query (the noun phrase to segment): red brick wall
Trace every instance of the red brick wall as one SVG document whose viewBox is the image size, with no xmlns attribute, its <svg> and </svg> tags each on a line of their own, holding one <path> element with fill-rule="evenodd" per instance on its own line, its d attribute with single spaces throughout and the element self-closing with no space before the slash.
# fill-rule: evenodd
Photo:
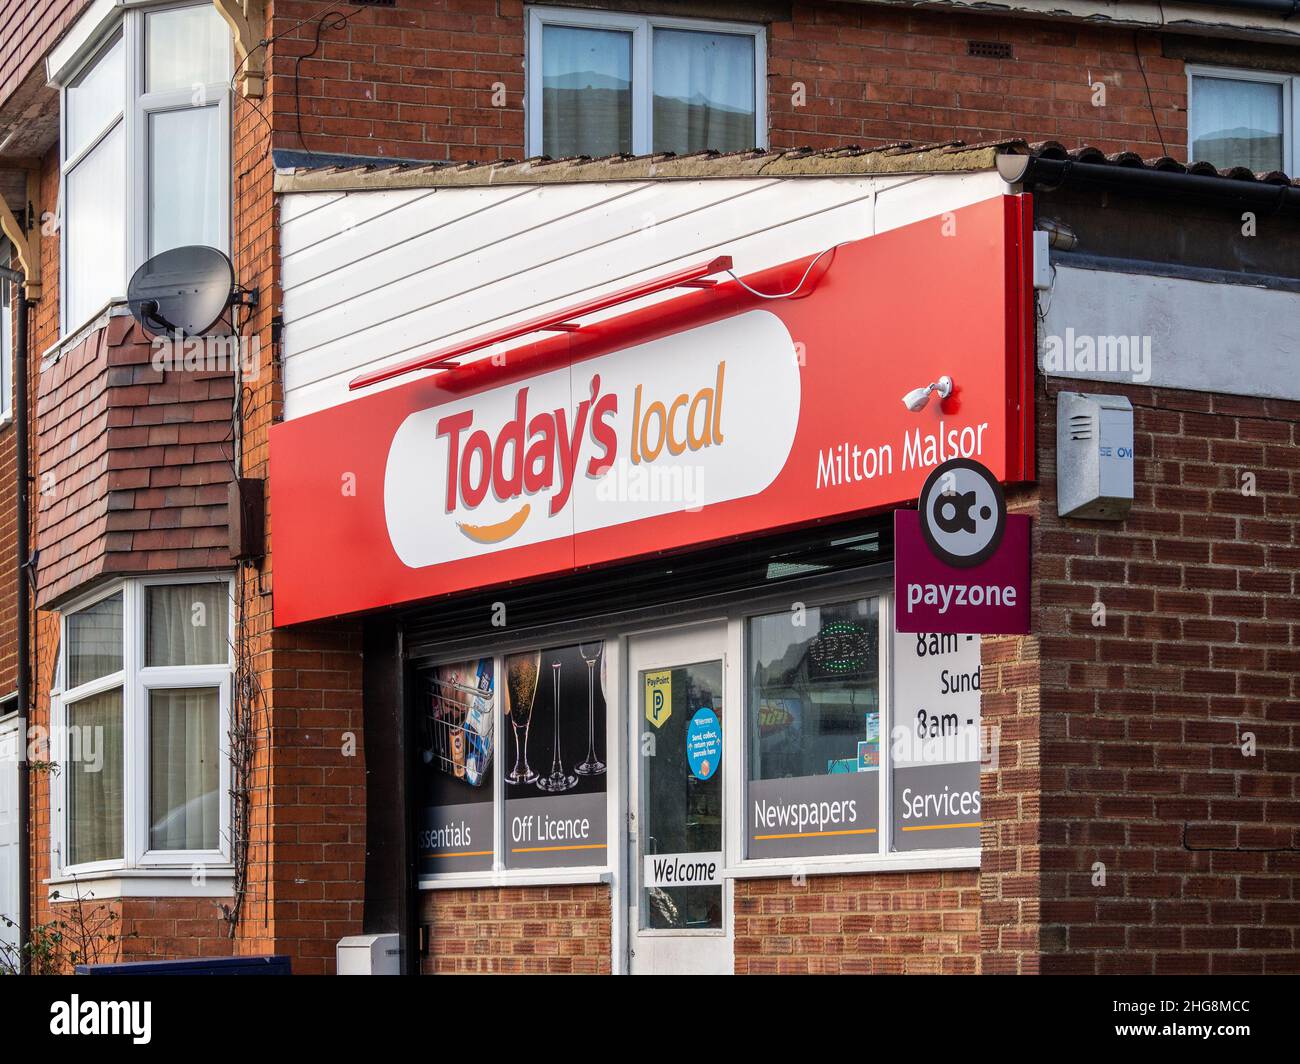
<svg viewBox="0 0 1300 1064">
<path fill-rule="evenodd" d="M 523 5 L 521 0 L 457 0 L 437 4 L 400 0 L 395 8 L 367 8 L 351 14 L 345 27 L 323 31 L 319 48 L 311 58 L 301 58 L 314 50 L 318 19 L 338 6 L 318 0 L 276 0 L 273 30 L 286 35 L 272 45 L 270 92 L 275 95 L 276 148 L 432 160 L 486 160 L 523 157 Z M 507 107 L 493 107 L 491 97 L 498 82 L 506 88 Z M 299 77 L 295 96 L 295 66 Z"/>
<path fill-rule="evenodd" d="M 906 140 L 918 143 L 961 139 L 971 143 L 1020 136 L 1030 140 L 1055 139 L 1073 147 L 1091 143 L 1106 150 L 1133 149 L 1149 156 L 1163 152 L 1152 108 L 1169 152 L 1180 159 L 1186 152 L 1186 83 L 1181 60 L 1163 59 L 1158 36 L 1119 30 L 935 12 L 889 11 L 866 5 L 795 4 L 793 21 L 772 24 L 769 69 L 771 141 L 774 147 L 810 146 L 817 148 Z M 1014 49 L 1011 60 L 969 57 L 967 41 L 1002 41 Z M 1093 106 L 1093 83 L 1105 82 L 1105 106 Z M 807 103 L 798 107 L 792 102 L 795 82 L 806 86 Z"/>
<path fill-rule="evenodd" d="M 421 895 L 420 920 L 428 928 L 429 954 L 421 959 L 422 974 L 609 974 L 611 967 L 611 910 L 609 886 L 587 885 L 491 888 L 426 891 Z"/>
<path fill-rule="evenodd" d="M 240 614 L 249 652 L 263 695 L 255 718 L 257 750 L 252 779 L 252 828 L 248 888 L 236 949 L 240 954 L 288 953 L 296 973 L 332 973 L 337 940 L 362 930 L 365 866 L 365 743 L 361 705 L 361 625 L 353 622 L 275 630 L 272 626 L 274 489 L 268 491 L 267 559 L 243 570 L 239 584 Z M 272 337 L 272 321 L 280 302 L 276 201 L 273 195 L 268 100 L 239 100 L 235 103 L 233 164 L 235 225 L 231 256 L 241 285 L 260 288 L 261 300 L 246 324 L 246 332 L 260 341 L 260 363 L 241 395 L 243 472 L 254 479 L 268 476 L 268 429 L 281 415 L 283 393 Z"/>
<path fill-rule="evenodd" d="M 799 884 L 791 879 L 740 879 L 735 882 L 735 973 L 743 974 L 977 974 L 980 970 L 980 875 L 974 870 L 947 871 L 811 876 Z"/>
<path fill-rule="evenodd" d="M 39 490 L 37 499 L 38 605 L 45 606 L 108 574 L 227 568 L 230 564 L 226 491 L 231 477 L 230 412 L 235 383 L 232 374 L 154 369 L 150 341 L 129 316 L 117 316 L 70 349 L 36 378 L 37 440 L 34 462 Z"/>
<path fill-rule="evenodd" d="M 1186 154 L 1186 86 L 1182 60 L 1163 58 L 1158 35 L 1106 28 L 881 8 L 873 5 L 795 3 L 790 16 L 770 21 L 768 71 L 770 144 L 779 148 L 1026 137 L 1160 154 L 1164 147 L 1177 158 Z M 324 29 L 316 50 L 316 23 L 333 5 L 315 0 L 279 0 L 274 30 L 287 34 L 273 46 L 271 90 L 275 95 L 276 148 L 417 159 L 487 160 L 524 157 L 524 16 L 520 0 L 465 0 L 439 5 L 403 0 L 394 8 L 371 8 L 350 15 L 346 26 Z M 1004 41 L 1014 49 L 1011 61 L 970 57 L 966 46 L 970 39 Z M 652 5 L 611 2 L 598 6 L 679 14 L 702 13 L 671 2 Z M 711 4 L 702 14 L 743 18 L 744 6 Z M 1094 83 L 1105 83 L 1105 106 L 1094 106 Z M 505 87 L 506 106 L 492 106 L 495 85 Z"/>
<path fill-rule="evenodd" d="M 1039 394 L 1041 506 L 1037 518 L 1044 569 L 1036 590 L 1044 667 L 1042 681 L 1042 967 L 1045 972 L 1120 973 L 1300 973 L 1300 669 L 1300 540 L 1300 404 L 1087 382 L 1087 391 L 1123 391 L 1135 405 L 1136 480 L 1133 513 L 1121 523 L 1061 520 L 1055 514 L 1055 400 Z M 1255 736 L 1255 756 L 1243 756 L 1245 734 Z M 1255 495 L 1241 492 L 1245 473 L 1255 477 Z M 1104 627 L 1093 624 L 1097 601 L 1106 607 Z M 1096 863 L 1105 866 L 1105 885 L 1094 883 Z M 1050 394 L 1079 384 L 1052 380 Z"/>
<path fill-rule="evenodd" d="M 1041 542 L 1037 489 L 1030 487 L 1008 492 L 1008 510 L 1034 517 L 1031 527 L 1032 582 L 1036 593 L 1031 598 L 1031 634 L 1024 636 L 983 636 L 981 643 L 981 719 L 996 750 L 996 764 L 986 765 L 981 774 L 982 809 L 980 891 L 980 927 L 983 974 L 1036 974 L 1039 970 L 1041 826 L 1040 796 L 1046 772 L 1041 761 L 1043 678 L 1060 666 L 1042 659 L 1039 635 L 1044 596 L 1036 591 L 1042 581 L 1054 577 L 1060 564 L 1045 555 Z M 1040 432 L 1040 444 L 1055 438 Z"/>
</svg>

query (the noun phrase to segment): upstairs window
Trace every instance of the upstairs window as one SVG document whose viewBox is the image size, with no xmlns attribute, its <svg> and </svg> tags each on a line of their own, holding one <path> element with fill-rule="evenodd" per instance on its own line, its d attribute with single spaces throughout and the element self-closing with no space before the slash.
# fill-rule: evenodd
<svg viewBox="0 0 1300 1064">
<path fill-rule="evenodd" d="M 109 302 L 124 297 L 129 274 L 149 257 L 179 245 L 202 244 L 226 250 L 229 244 L 229 171 L 231 40 L 228 27 L 210 3 L 125 11 L 112 33 L 65 83 L 63 92 L 62 181 L 63 324 L 65 334 L 84 325 Z"/>
<path fill-rule="evenodd" d="M 11 310 L 11 302 L 14 286 L 8 280 L 0 280 L 0 426 L 10 420 L 13 414 L 12 405 L 12 347 L 14 322 Z M 10 262 L 9 245 L 4 241 L 0 241 L 0 264 L 7 266 Z"/>
<path fill-rule="evenodd" d="M 528 80 L 529 154 L 554 158 L 671 152 L 682 154 L 703 150 L 735 151 L 764 146 L 766 139 L 765 41 L 762 27 L 739 23 L 635 16 L 602 12 L 531 8 L 527 56 Z"/>
<path fill-rule="evenodd" d="M 1191 161 L 1208 162 L 1221 169 L 1242 165 L 1258 173 L 1280 170 L 1293 174 L 1297 167 L 1297 118 L 1294 103 L 1298 78 L 1287 75 L 1193 67 L 1189 72 L 1189 157 Z"/>
</svg>

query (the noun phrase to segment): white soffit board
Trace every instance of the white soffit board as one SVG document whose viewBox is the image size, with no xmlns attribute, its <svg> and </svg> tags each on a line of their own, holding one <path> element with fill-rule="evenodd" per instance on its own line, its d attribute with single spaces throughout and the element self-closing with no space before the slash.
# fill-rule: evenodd
<svg viewBox="0 0 1300 1064">
<path fill-rule="evenodd" d="M 727 253 L 742 276 L 1008 192 L 1008 187 L 994 171 L 967 174 L 647 181 L 293 193 L 280 197 L 286 418 L 299 417 L 355 398 L 346 385 L 355 376 L 488 331 Z M 636 302 L 637 308 L 680 296 L 676 290 Z M 587 320 L 626 313 L 626 308 L 614 308 Z M 368 390 L 398 385 L 401 379 Z"/>
<path fill-rule="evenodd" d="M 1048 376 L 1133 383 L 1206 392 L 1300 400 L 1300 376 L 1295 369 L 1296 352 L 1300 350 L 1300 293 L 1225 283 L 1067 267 L 1057 263 L 1052 291 L 1039 294 L 1039 306 L 1044 312 L 1038 335 L 1038 365 Z M 1113 353 L 1114 370 L 1081 369 L 1077 363 L 1088 351 Z M 1064 360 L 1074 358 L 1073 368 Z"/>
</svg>

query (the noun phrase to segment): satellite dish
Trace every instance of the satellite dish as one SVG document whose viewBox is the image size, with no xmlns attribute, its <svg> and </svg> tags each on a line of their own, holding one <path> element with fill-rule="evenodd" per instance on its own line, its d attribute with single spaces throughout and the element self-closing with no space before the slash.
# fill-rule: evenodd
<svg viewBox="0 0 1300 1064">
<path fill-rule="evenodd" d="M 127 288 L 127 299 L 134 318 L 151 336 L 180 332 L 185 337 L 201 336 L 209 332 L 230 303 L 234 292 L 233 268 L 228 258 L 215 248 L 195 245 L 172 249 L 150 258 L 133 275 Z"/>
</svg>

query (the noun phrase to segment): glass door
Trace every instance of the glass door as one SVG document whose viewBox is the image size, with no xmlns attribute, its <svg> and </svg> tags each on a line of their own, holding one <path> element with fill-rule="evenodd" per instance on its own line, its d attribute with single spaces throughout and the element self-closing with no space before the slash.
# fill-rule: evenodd
<svg viewBox="0 0 1300 1064">
<path fill-rule="evenodd" d="M 724 698 L 726 625 L 717 624 L 629 638 L 629 675 L 631 716 L 629 792 L 632 809 L 630 820 L 630 970 L 634 973 L 724 974 L 733 971 L 731 890 L 723 878 L 724 798 L 723 728 L 727 726 Z"/>
</svg>

